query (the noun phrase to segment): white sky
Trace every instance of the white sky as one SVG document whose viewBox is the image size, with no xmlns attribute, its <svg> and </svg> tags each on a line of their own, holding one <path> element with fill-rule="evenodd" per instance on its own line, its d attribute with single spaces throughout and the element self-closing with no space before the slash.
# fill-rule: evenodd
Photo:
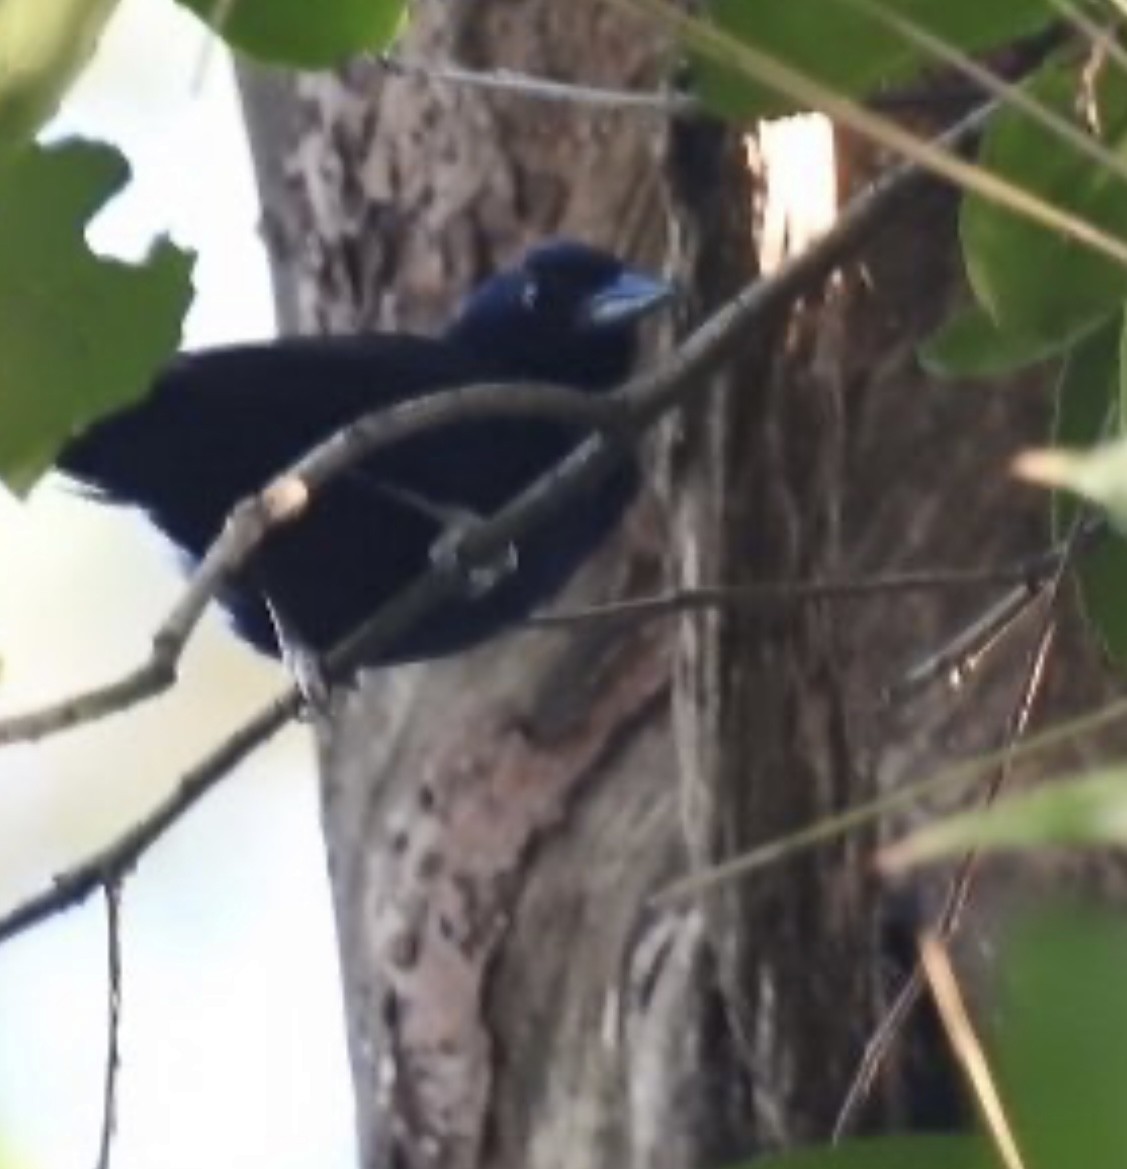
<svg viewBox="0 0 1127 1169">
<path fill-rule="evenodd" d="M 336 960 L 310 753 L 304 732 L 293 729 L 214 795 L 150 853 L 124 893 L 124 1066 L 114 1169 L 344 1169 L 355 1164 L 350 1091 L 340 1013 Z M 51 133 L 81 133 L 118 142 L 134 166 L 135 182 L 98 220 L 92 236 L 100 249 L 136 257 L 158 231 L 200 251 L 188 345 L 267 335 L 273 330 L 266 270 L 256 235 L 252 181 L 227 62 L 212 52 L 202 89 L 195 89 L 204 33 L 169 0 L 125 0 L 102 50 Z M 38 887 L 161 797 L 184 767 L 282 682 L 278 669 L 236 644 L 217 621 L 188 658 L 184 682 L 169 699 L 86 731 L 0 755 L 0 902 Z M 179 584 L 166 549 L 131 518 L 91 506 L 48 484 L 24 508 L 0 499 L 0 658 L 0 709 L 13 710 L 107 678 L 139 660 Z M 94 1162 L 100 1114 L 106 1012 L 104 916 L 92 904 L 0 949 L 0 1149 L 23 1169 L 87 1169 Z"/>
</svg>

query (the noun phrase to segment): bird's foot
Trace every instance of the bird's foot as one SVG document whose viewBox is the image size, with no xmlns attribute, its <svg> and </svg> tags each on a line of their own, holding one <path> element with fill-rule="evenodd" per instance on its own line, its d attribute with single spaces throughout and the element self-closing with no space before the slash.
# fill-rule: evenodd
<svg viewBox="0 0 1127 1169">
<path fill-rule="evenodd" d="M 446 532 L 432 545 L 430 553 L 432 563 L 441 568 L 457 571 L 462 577 L 468 597 L 475 600 L 490 592 L 502 581 L 516 571 L 519 566 L 519 556 L 516 546 L 510 543 L 496 556 L 486 563 L 467 563 L 462 550 L 462 542 L 466 534 L 483 521 L 476 517 L 471 520 L 463 519 L 447 528 Z"/>
<path fill-rule="evenodd" d="M 430 548 L 431 562 L 438 567 L 457 571 L 463 577 L 467 594 L 474 600 L 493 590 L 505 577 L 516 571 L 519 561 L 516 545 L 510 544 L 496 557 L 487 563 L 467 563 L 461 549 L 462 542 L 467 533 L 485 522 L 480 515 L 468 508 L 431 499 L 396 485 L 380 484 L 382 491 L 439 524 L 444 531 Z"/>
<path fill-rule="evenodd" d="M 332 691 L 318 656 L 310 651 L 303 648 L 295 650 L 287 649 L 283 652 L 284 663 L 296 688 L 302 697 L 303 705 L 299 717 L 302 722 L 312 722 L 319 716 L 326 716 L 330 710 Z"/>
<path fill-rule="evenodd" d="M 274 604 L 267 599 L 266 603 L 276 635 L 283 664 L 303 701 L 303 708 L 299 716 L 301 720 L 307 722 L 329 711 L 331 700 L 331 687 L 322 668 L 320 657 L 299 640 L 287 626 Z"/>
</svg>

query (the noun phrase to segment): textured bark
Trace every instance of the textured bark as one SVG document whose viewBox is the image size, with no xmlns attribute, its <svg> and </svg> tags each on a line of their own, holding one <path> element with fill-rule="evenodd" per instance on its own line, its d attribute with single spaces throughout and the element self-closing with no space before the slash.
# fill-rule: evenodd
<svg viewBox="0 0 1127 1169">
<path fill-rule="evenodd" d="M 713 1145 L 703 1050 L 682 1014 L 702 957 L 700 927 L 680 913 L 668 921 L 645 912 L 646 894 L 683 868 L 669 727 L 667 629 L 523 636 L 451 662 L 372 678 L 324 732 L 325 827 L 338 915 L 363 1155 L 366 1164 L 682 1164 L 697 1160 L 701 1139 Z M 647 264 L 659 263 L 664 236 L 659 125 L 640 119 L 381 77 L 376 67 L 359 67 L 342 76 L 297 83 L 297 135 L 287 159 L 288 191 L 273 203 L 271 234 L 300 276 L 298 329 L 429 328 L 448 313 L 451 297 L 534 239 L 561 232 L 604 243 Z M 601 4 L 419 4 L 405 53 L 617 85 L 655 85 L 662 73 L 660 44 Z M 652 499 L 639 506 L 621 541 L 583 572 L 572 599 L 651 589 L 660 581 L 660 531 Z M 690 1062 L 700 1087 L 685 1093 Z M 673 1046 L 685 1052 L 667 1067 Z"/>
<path fill-rule="evenodd" d="M 325 838 L 337 911 L 363 1158 L 366 1166 L 707 1166 L 825 1134 L 882 1002 L 882 896 L 868 875 L 865 837 L 807 855 L 680 910 L 653 910 L 648 896 L 674 876 L 821 817 L 967 748 L 996 744 L 1018 682 L 1023 646 L 999 654 L 963 694 L 937 691 L 909 708 L 884 709 L 881 688 L 985 599 L 935 595 L 868 605 L 714 614 L 637 628 L 518 634 L 455 661 L 369 676 L 322 728 Z M 953 286 L 951 199 L 928 196 L 867 248 L 860 264 L 755 338 L 709 390 L 706 408 L 665 425 L 650 494 L 560 603 L 648 591 L 668 572 L 686 584 L 822 576 L 917 565 L 994 563 L 1042 542 L 1041 503 L 1004 480 L 1004 454 L 1044 425 L 1042 396 L 929 386 L 914 367 L 912 346 L 940 315 Z M 291 84 L 292 134 L 267 203 L 268 234 L 292 284 L 292 329 L 428 328 L 447 313 L 451 296 L 537 237 L 565 231 L 652 263 L 664 254 L 698 312 L 718 302 L 753 274 L 755 179 L 737 136 L 705 124 L 665 128 L 643 120 L 382 76 L 375 65 Z M 662 45 L 596 1 L 420 0 L 405 53 L 615 85 L 652 85 L 663 73 Z M 1065 659 L 1073 702 L 1106 684 L 1076 638 Z M 912 1079 L 889 1081 L 889 1099 L 906 1087 L 908 1117 L 945 1115 L 947 1102 L 913 1100 Z M 847 150 L 845 175 L 865 160 Z"/>
<path fill-rule="evenodd" d="M 681 419 L 669 428 L 673 540 L 681 584 L 819 578 L 837 571 L 841 537 L 844 404 L 838 366 L 843 307 L 839 296 L 821 298 L 816 292 L 808 305 L 751 340 L 746 354 L 716 379 L 707 410 Z M 865 794 L 854 768 L 846 717 L 842 639 L 830 611 L 811 606 L 784 613 L 731 610 L 681 622 L 676 712 L 686 833 L 695 859 L 704 865 L 837 811 Z M 708 899 L 709 929 L 726 1015 L 746 1072 L 751 1134 L 759 1147 L 824 1136 L 840 1102 L 862 1029 L 874 1016 L 874 898 L 867 886 L 859 837 L 798 860 L 772 879 L 729 886 Z M 751 248 L 733 251 L 732 239 L 752 239 L 752 185 L 731 182 L 745 150 L 735 137 L 705 127 L 676 134 L 673 168 L 681 201 L 681 261 L 708 308 L 749 280 Z"/>
<path fill-rule="evenodd" d="M 282 169 L 287 188 L 266 199 L 269 238 L 303 288 L 290 328 L 305 331 L 351 331 L 369 327 L 426 329 L 446 319 L 452 297 L 535 240 L 560 231 L 623 247 L 642 259 L 661 255 L 660 189 L 652 155 L 653 127 L 633 115 L 588 111 L 386 74 L 377 63 L 358 63 L 341 74 L 296 78 L 291 139 Z M 455 59 L 468 66 L 529 66 L 552 76 L 581 76 L 589 82 L 644 87 L 661 76 L 658 47 L 639 22 L 626 20 L 613 5 L 484 2 L 453 6 L 436 2 L 416 4 L 403 53 L 426 60 Z"/>
</svg>

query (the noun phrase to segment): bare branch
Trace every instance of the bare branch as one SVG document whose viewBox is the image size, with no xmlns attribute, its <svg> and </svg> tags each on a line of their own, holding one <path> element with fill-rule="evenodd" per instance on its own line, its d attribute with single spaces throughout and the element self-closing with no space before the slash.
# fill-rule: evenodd
<svg viewBox="0 0 1127 1169">
<path fill-rule="evenodd" d="M 122 994 L 121 924 L 120 915 L 122 888 L 119 880 L 105 882 L 103 888 L 106 910 L 107 948 L 107 1045 L 103 1089 L 102 1123 L 96 1169 L 109 1169 L 113 1139 L 116 1127 L 117 1103 L 117 1090 L 120 1066 L 120 1045 Z"/>
<path fill-rule="evenodd" d="M 1045 561 L 1041 571 L 1017 578 L 1014 588 L 960 630 L 945 644 L 909 668 L 901 678 L 883 691 L 882 700 L 889 705 L 902 703 L 937 681 L 945 680 L 954 688 L 961 686 L 979 666 L 985 655 L 1015 627 L 1040 597 L 1044 587 L 1054 579 L 1062 557 L 1068 555 L 1074 561 L 1104 540 L 1109 533 L 1105 517 L 1088 515 L 1079 529 L 1053 550 L 1051 562 Z"/>
<path fill-rule="evenodd" d="M 565 628 L 605 621 L 643 621 L 694 611 L 722 608 L 785 608 L 825 602 L 854 602 L 925 591 L 976 590 L 988 585 L 1017 584 L 1024 590 L 1039 590 L 1058 565 L 1063 548 L 1053 548 L 1014 564 L 992 569 L 943 569 L 896 572 L 852 579 L 812 581 L 764 581 L 729 587 L 698 587 L 531 617 L 526 623 L 531 628 Z"/>
<path fill-rule="evenodd" d="M 59 701 L 29 712 L 0 719 L 0 747 L 21 742 L 33 742 L 50 735 L 70 730 L 141 704 L 167 690 L 176 680 L 175 660 L 180 656 L 178 651 L 170 661 L 165 650 L 159 644 L 155 644 L 149 660 L 117 681 Z"/>
<path fill-rule="evenodd" d="M 263 707 L 182 776 L 174 791 L 151 812 L 80 864 L 56 876 L 48 887 L 0 917 L 0 943 L 61 912 L 77 906 L 100 888 L 119 882 L 127 876 L 141 856 L 176 822 L 239 763 L 271 738 L 301 710 L 303 699 L 293 686 Z"/>
<path fill-rule="evenodd" d="M 699 100 L 690 94 L 673 92 L 639 92 L 556 81 L 509 69 L 476 70 L 448 63 L 431 62 L 387 53 L 374 58 L 391 75 L 416 78 L 432 83 L 453 85 L 518 95 L 523 97 L 612 110 L 641 112 L 667 117 L 684 116 L 702 112 Z"/>
</svg>

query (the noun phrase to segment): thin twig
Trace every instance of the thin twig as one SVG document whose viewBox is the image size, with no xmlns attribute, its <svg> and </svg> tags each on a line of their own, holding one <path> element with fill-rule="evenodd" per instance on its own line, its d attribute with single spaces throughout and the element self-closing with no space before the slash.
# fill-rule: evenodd
<svg viewBox="0 0 1127 1169">
<path fill-rule="evenodd" d="M 986 611 L 978 614 L 949 641 L 912 666 L 895 682 L 883 689 L 880 697 L 883 705 L 897 707 L 939 681 L 945 682 L 956 691 L 968 682 L 991 648 L 997 645 L 1013 630 L 1041 597 L 1046 581 L 1042 578 L 1024 582 L 990 605 Z"/>
<path fill-rule="evenodd" d="M 33 742 L 50 735 L 67 731 L 131 708 L 157 696 L 171 687 L 177 679 L 175 663 L 180 655 L 178 650 L 171 662 L 164 649 L 155 645 L 150 659 L 124 677 L 109 684 L 58 701 L 32 711 L 0 719 L 0 747 L 22 742 Z"/>
<path fill-rule="evenodd" d="M 1010 779 L 1018 756 L 1017 748 L 1027 729 L 1041 690 L 1055 634 L 1058 604 L 1067 573 L 1088 528 L 1086 512 L 1078 510 L 1071 524 L 1060 560 L 1045 592 L 1045 609 L 1014 705 L 1004 730 L 1002 758 L 996 772 L 981 796 L 979 807 L 985 809 L 993 804 Z M 924 987 L 923 970 L 918 961 L 871 1037 L 845 1097 L 834 1126 L 833 1140 L 838 1141 L 848 1133 L 887 1056 L 920 997 Z M 980 856 L 979 849 L 971 848 L 964 853 L 948 886 L 936 926 L 937 935 L 946 942 L 956 934 L 969 899 Z"/>
<path fill-rule="evenodd" d="M 1099 24 L 1088 15 L 1080 5 L 1067 0 L 1049 0 L 1050 6 L 1063 16 L 1067 25 L 1073 28 L 1088 41 L 1092 49 L 1108 58 L 1118 66 L 1121 72 L 1127 74 L 1127 53 L 1118 41 L 1116 32 Z"/>
<path fill-rule="evenodd" d="M 993 569 L 943 569 L 895 572 L 851 579 L 814 581 L 767 581 L 729 587 L 701 587 L 672 590 L 662 594 L 624 600 L 530 617 L 525 624 L 535 628 L 569 628 L 582 624 L 619 620 L 642 621 L 699 610 L 750 607 L 790 607 L 828 601 L 850 602 L 885 598 L 891 595 L 935 591 L 979 589 L 986 585 L 1015 584 L 1038 590 L 1059 562 L 1062 549 L 1052 548 L 1018 563 Z"/>
<path fill-rule="evenodd" d="M 951 796 L 966 789 L 1008 757 L 1027 759 L 1127 720 L 1127 698 L 1122 698 L 1054 726 L 1015 745 L 1010 753 L 1002 749 L 963 760 L 944 768 L 927 777 L 773 839 L 742 854 L 672 882 L 649 898 L 654 909 L 668 909 L 689 902 L 722 885 L 740 880 L 802 852 L 829 843 L 875 821 L 939 795 Z"/>
<path fill-rule="evenodd" d="M 416 78 L 432 83 L 453 85 L 519 95 L 531 99 L 565 103 L 571 106 L 591 106 L 596 108 L 656 114 L 664 117 L 685 116 L 701 112 L 702 106 L 693 95 L 674 92 L 640 92 L 556 81 L 505 68 L 486 70 L 470 69 L 450 63 L 431 62 L 407 57 L 394 53 L 383 53 L 375 58 L 379 65 L 392 75 Z"/>
<path fill-rule="evenodd" d="M 56 876 L 47 888 L 18 905 L 0 918 L 0 943 L 61 912 L 77 906 L 100 888 L 124 879 L 147 850 L 200 799 L 251 753 L 270 739 L 302 710 L 303 698 L 293 686 L 263 707 L 183 775 L 172 793 L 147 815 L 78 865 Z"/>
<path fill-rule="evenodd" d="M 117 1115 L 117 1090 L 120 1067 L 120 1041 L 123 981 L 122 975 L 120 905 L 122 892 L 120 880 L 116 879 L 103 883 L 106 913 L 107 949 L 107 1038 L 106 1059 L 103 1083 L 102 1118 L 98 1157 L 96 1163 L 97 1169 L 109 1169 Z"/>
<path fill-rule="evenodd" d="M 1031 572 L 985 611 L 977 615 L 942 646 L 912 666 L 895 682 L 884 689 L 880 698 L 885 705 L 900 705 L 939 680 L 948 681 L 955 690 L 963 685 L 975 671 L 987 652 L 1009 632 L 1040 598 L 1044 589 L 1051 581 L 1066 550 L 1073 561 L 1097 546 L 1110 534 L 1106 518 L 1089 514 L 1084 520 L 1071 545 L 1066 539 L 1052 553 L 1053 559 L 1044 561 L 1042 572 Z"/>
</svg>

